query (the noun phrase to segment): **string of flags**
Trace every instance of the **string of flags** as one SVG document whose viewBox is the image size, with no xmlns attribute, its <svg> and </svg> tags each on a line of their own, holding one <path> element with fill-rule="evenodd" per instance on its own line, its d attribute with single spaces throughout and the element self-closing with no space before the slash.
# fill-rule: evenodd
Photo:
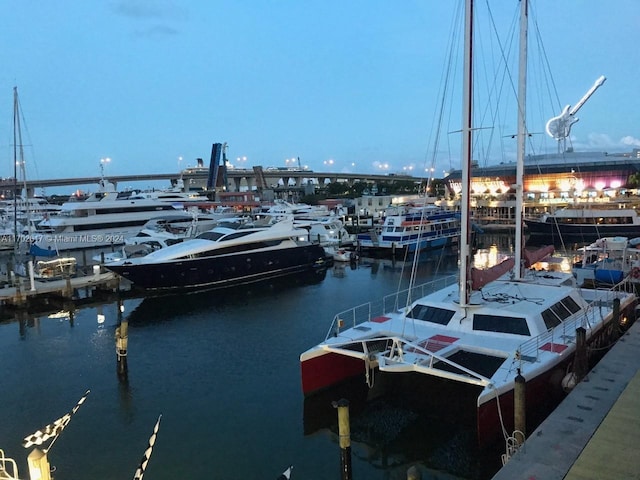
<svg viewBox="0 0 640 480">
<path fill-rule="evenodd" d="M 140 464 L 134 475 L 134 480 L 142 480 L 145 471 L 150 459 L 156 439 L 162 415 L 159 415 L 158 419 L 154 427 L 151 437 L 150 437 L 148 446 L 144 453 Z"/>
<path fill-rule="evenodd" d="M 50 424 L 32 434 L 25 437 L 22 444 L 24 448 L 28 448 L 32 446 L 39 446 L 51 438 L 55 440 L 69 423 L 72 417 L 84 402 L 91 391 L 87 390 L 86 392 L 79 400 L 72 410 Z M 142 480 L 146 469 L 151 457 L 158 433 L 162 415 L 159 415 L 148 442 L 148 446 L 144 453 L 139 466 L 134 475 L 134 480 Z M 290 465 L 282 474 L 278 476 L 277 480 L 290 480 L 293 465 Z"/>
<path fill-rule="evenodd" d="M 44 442 L 51 438 L 57 437 L 69 423 L 72 417 L 84 402 L 91 390 L 88 390 L 80 399 L 70 412 L 39 430 L 29 436 L 25 437 L 22 444 L 25 449 L 35 445 L 39 446 Z"/>
</svg>

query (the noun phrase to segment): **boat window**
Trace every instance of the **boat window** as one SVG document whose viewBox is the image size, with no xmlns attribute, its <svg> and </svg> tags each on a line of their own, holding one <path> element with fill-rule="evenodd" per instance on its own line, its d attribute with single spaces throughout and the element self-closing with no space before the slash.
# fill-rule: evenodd
<svg viewBox="0 0 640 480">
<path fill-rule="evenodd" d="M 581 310 L 581 308 L 574 300 L 574 299 L 569 296 L 566 296 L 562 301 L 563 305 L 573 314 L 576 313 Z"/>
<path fill-rule="evenodd" d="M 448 324 L 455 312 L 453 311 L 425 305 L 416 304 L 407 315 L 407 317 L 444 325 Z"/>
<path fill-rule="evenodd" d="M 279 245 L 283 240 L 273 240 L 271 241 L 263 241 L 251 243 L 239 244 L 229 246 L 213 250 L 209 250 L 192 255 L 195 259 L 196 257 L 200 258 L 203 257 L 216 256 L 228 254 L 232 254 L 242 252 L 247 252 L 254 250 L 262 249 Z"/>
<path fill-rule="evenodd" d="M 564 320 L 567 318 L 571 315 L 571 313 L 560 301 L 549 308 L 562 320 Z"/>
<path fill-rule="evenodd" d="M 569 295 L 541 313 L 546 327 L 549 329 L 553 328 L 572 315 L 580 311 L 580 307 Z"/>
<path fill-rule="evenodd" d="M 206 231 L 197 236 L 196 238 L 201 239 L 216 241 L 220 238 L 224 236 L 226 233 L 222 233 L 214 231 Z"/>
<path fill-rule="evenodd" d="M 547 329 L 551 329 L 555 327 L 561 323 L 561 319 L 550 309 L 546 309 L 546 310 L 542 312 L 542 317 L 547 328 Z"/>
<path fill-rule="evenodd" d="M 530 336 L 530 332 L 525 318 L 517 317 L 513 317 L 479 314 L 475 314 L 473 318 L 473 329 L 475 330 L 506 333 Z"/>
<path fill-rule="evenodd" d="M 225 236 L 220 240 L 222 241 L 226 241 L 235 239 L 240 238 L 255 232 L 249 231 L 240 231 L 232 233 L 231 233 Z"/>
</svg>

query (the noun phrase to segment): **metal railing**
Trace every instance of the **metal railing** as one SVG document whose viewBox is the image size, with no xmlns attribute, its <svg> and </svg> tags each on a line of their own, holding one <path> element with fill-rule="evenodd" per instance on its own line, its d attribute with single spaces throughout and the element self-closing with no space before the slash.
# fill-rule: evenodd
<svg viewBox="0 0 640 480">
<path fill-rule="evenodd" d="M 409 305 L 417 299 L 456 283 L 458 282 L 458 275 L 452 275 L 444 277 L 385 296 L 379 301 L 362 304 L 337 314 L 334 318 L 326 337 L 337 336 L 343 328 L 354 328 L 363 323 L 387 313 L 396 312 Z"/>
<path fill-rule="evenodd" d="M 626 280 L 607 290 L 593 289 L 583 289 L 584 295 L 593 292 L 587 308 L 562 321 L 559 325 L 538 336 L 532 338 L 520 344 L 518 351 L 522 360 L 533 362 L 537 361 L 540 347 L 548 343 L 566 344 L 575 341 L 577 327 L 582 327 L 588 330 L 592 330 L 603 324 L 608 316 L 613 310 L 613 303 L 616 298 L 621 300 L 629 294 L 627 289 Z"/>
</svg>

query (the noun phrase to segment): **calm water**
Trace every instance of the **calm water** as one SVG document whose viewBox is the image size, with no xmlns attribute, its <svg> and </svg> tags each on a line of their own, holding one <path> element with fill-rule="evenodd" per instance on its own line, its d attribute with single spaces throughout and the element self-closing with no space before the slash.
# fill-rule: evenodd
<svg viewBox="0 0 640 480">
<path fill-rule="evenodd" d="M 21 447 L 22 439 L 68 412 L 88 389 L 90 395 L 50 451 L 49 458 L 58 480 L 133 478 L 158 415 L 162 414 L 161 427 L 145 479 L 275 479 L 290 463 L 294 465 L 292 479 L 339 479 L 339 450 L 336 433 L 337 416 L 327 401 L 317 410 L 302 399 L 298 355 L 324 338 L 335 313 L 375 299 L 407 286 L 410 274 L 408 265 L 387 260 L 363 259 L 357 267 L 336 266 L 314 282 L 298 279 L 188 295 L 125 299 L 123 317 L 129 321 L 128 378 L 117 375 L 114 334 L 120 318 L 116 302 L 76 311 L 72 320 L 32 316 L 0 322 L 0 347 L 3 373 L 1 398 L 0 447 L 19 463 L 21 478 L 27 478 L 26 457 L 31 450 Z M 469 446 L 473 444 L 473 431 L 457 431 L 452 427 L 401 404 L 378 400 L 351 410 L 353 479 L 405 479 L 408 466 L 420 461 L 437 473 L 422 478 L 488 478 L 496 467 L 496 459 L 478 458 Z M 456 271 L 456 252 L 447 250 L 423 255 L 417 275 L 422 281 Z M 97 321 L 99 314 L 105 315 L 103 324 Z"/>
</svg>

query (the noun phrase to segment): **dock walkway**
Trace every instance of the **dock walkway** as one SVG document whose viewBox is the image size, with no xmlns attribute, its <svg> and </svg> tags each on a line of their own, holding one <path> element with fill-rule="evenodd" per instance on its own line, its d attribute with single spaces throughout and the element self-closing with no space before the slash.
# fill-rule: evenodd
<svg viewBox="0 0 640 480">
<path fill-rule="evenodd" d="M 605 480 L 640 479 L 640 321 L 637 321 L 584 379 L 565 399 L 553 413 L 530 435 L 523 446 L 495 476 L 492 480 Z"/>
<path fill-rule="evenodd" d="M 24 279 L 21 286 L 7 286 L 0 289 L 0 304 L 13 304 L 18 305 L 27 300 L 36 298 L 45 294 L 59 294 L 63 296 L 71 296 L 71 292 L 77 289 L 88 288 L 92 288 L 100 286 L 104 286 L 117 281 L 118 275 L 112 272 L 102 272 L 93 274 L 76 276 L 65 279 L 61 279 L 46 281 L 35 280 L 33 290 L 28 279 Z"/>
</svg>

